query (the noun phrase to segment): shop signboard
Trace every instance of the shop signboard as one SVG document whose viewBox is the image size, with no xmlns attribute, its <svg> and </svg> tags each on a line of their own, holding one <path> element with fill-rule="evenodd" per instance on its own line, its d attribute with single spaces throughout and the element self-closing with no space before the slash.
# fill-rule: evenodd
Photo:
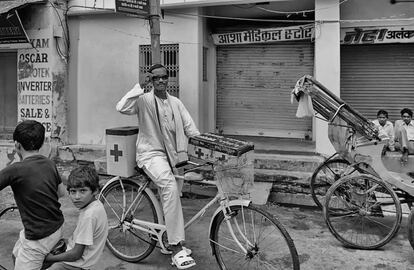
<svg viewBox="0 0 414 270">
<path fill-rule="evenodd" d="M 9 44 L 13 44 L 24 43 L 29 44 L 29 40 L 27 35 L 24 29 L 18 14 L 16 10 L 6 13 L 0 14 L 0 45 Z"/>
<path fill-rule="evenodd" d="M 270 43 L 284 41 L 311 40 L 314 36 L 314 24 L 309 24 L 305 25 L 301 25 L 279 28 L 270 28 L 241 31 L 228 33 L 212 34 L 212 37 L 215 45 L 229 45 L 242 44 L 265 43 Z"/>
<path fill-rule="evenodd" d="M 31 48 L 18 50 L 18 79 L 17 83 L 18 99 L 18 121 L 27 120 L 35 120 L 42 123 L 46 130 L 46 136 L 50 136 L 52 127 L 52 102 L 53 80 L 53 75 L 51 71 L 53 67 L 52 55 L 52 51 L 55 47 L 53 41 L 45 30 L 29 31 L 31 38 Z"/>
<path fill-rule="evenodd" d="M 364 44 L 373 44 L 396 43 L 414 43 L 414 25 L 408 25 L 406 26 L 392 26 L 360 27 L 355 27 L 341 28 L 341 44 L 349 45 Z"/>
<path fill-rule="evenodd" d="M 115 0 L 115 10 L 116 12 L 125 13 L 130 15 L 141 16 L 145 17 L 149 15 L 150 9 L 150 0 Z"/>
</svg>

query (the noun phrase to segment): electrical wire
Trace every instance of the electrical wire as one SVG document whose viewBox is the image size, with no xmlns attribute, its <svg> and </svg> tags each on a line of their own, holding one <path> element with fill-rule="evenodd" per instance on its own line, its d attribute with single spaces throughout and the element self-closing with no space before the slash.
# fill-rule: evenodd
<svg viewBox="0 0 414 270">
<path fill-rule="evenodd" d="M 317 11 L 331 8 L 337 6 L 335 5 L 337 4 L 321 8 L 315 9 L 304 10 L 292 11 L 282 11 L 272 10 L 261 7 L 255 6 L 255 8 L 265 11 L 273 13 L 282 14 L 290 14 L 311 13 Z M 339 6 L 348 1 L 350 0 L 343 0 L 339 2 Z"/>
<path fill-rule="evenodd" d="M 63 53 L 59 45 L 59 41 L 57 37 L 56 40 L 56 48 L 61 58 L 66 62 L 67 62 L 69 57 L 70 57 L 69 38 L 69 31 L 67 25 L 67 18 L 65 18 L 66 24 L 65 22 L 66 28 L 64 25 L 60 14 L 57 7 L 49 0 L 48 1 L 54 9 L 60 22 L 61 28 L 62 26 L 63 38 L 64 44 L 67 51 L 66 54 Z"/>
<path fill-rule="evenodd" d="M 365 22 L 380 22 L 385 21 L 389 22 L 404 21 L 413 21 L 414 17 L 404 18 L 391 18 L 363 19 L 341 20 L 342 19 L 336 20 L 300 20 L 278 19 L 264 19 L 252 18 L 234 17 L 224 16 L 206 15 L 196 14 L 177 12 L 171 11 L 170 9 L 165 12 L 169 14 L 197 17 L 217 19 L 230 20 L 246 21 L 261 22 L 276 22 L 299 23 L 342 23 Z M 70 8 L 75 7 L 96 10 L 110 11 L 116 13 L 113 9 L 93 7 L 84 6 L 76 5 L 68 7 L 67 12 L 68 12 Z M 290 12 L 290 14 L 301 13 L 308 11 L 316 11 L 314 10 L 303 10 L 301 11 Z M 346 2 L 350 0 L 341 0 L 340 4 L 341 4 Z M 321 10 L 325 8 L 316 9 L 316 10 Z M 130 17 L 136 17 L 135 15 Z M 138 17 L 136 18 L 143 19 Z"/>
<path fill-rule="evenodd" d="M 341 23 L 364 22 L 385 22 L 411 21 L 411 23 L 414 19 L 414 17 L 404 18 L 394 18 L 386 19 L 388 18 L 368 19 L 360 19 L 344 20 L 338 19 L 340 20 L 297 20 L 275 19 L 257 19 L 249 18 L 231 17 L 221 16 L 205 15 L 185 13 L 176 12 L 172 12 L 169 10 L 168 12 L 172 14 L 197 17 L 210 18 L 229 20 L 253 21 L 258 22 L 289 22 L 300 23 L 304 22 L 311 23 Z"/>
</svg>

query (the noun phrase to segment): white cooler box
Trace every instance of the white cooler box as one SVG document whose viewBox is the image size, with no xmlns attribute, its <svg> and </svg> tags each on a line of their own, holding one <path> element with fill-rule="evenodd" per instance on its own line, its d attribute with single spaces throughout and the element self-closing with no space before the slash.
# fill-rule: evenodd
<svg viewBox="0 0 414 270">
<path fill-rule="evenodd" d="M 131 176 L 135 174 L 136 158 L 136 143 L 139 130 L 137 126 L 128 126 L 124 127 L 121 127 L 106 129 L 106 148 L 107 170 L 107 174 L 113 175 L 127 177 Z"/>
</svg>

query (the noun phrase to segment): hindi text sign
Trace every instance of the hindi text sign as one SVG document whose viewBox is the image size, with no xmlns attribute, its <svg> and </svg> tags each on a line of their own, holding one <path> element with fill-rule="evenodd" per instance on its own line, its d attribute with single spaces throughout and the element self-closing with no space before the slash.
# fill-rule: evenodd
<svg viewBox="0 0 414 270">
<path fill-rule="evenodd" d="M 150 0 L 115 0 L 115 11 L 132 15 L 147 16 L 149 15 L 150 11 Z"/>
<path fill-rule="evenodd" d="M 354 44 L 371 44 L 394 43 L 414 43 L 414 26 L 388 26 L 384 27 L 363 27 L 341 28 L 341 44 L 353 45 Z"/>
<path fill-rule="evenodd" d="M 229 33 L 215 34 L 211 34 L 215 45 L 226 45 L 241 44 L 264 43 L 284 41 L 290 41 L 312 39 L 314 35 L 314 24 L 308 24 L 306 25 L 302 25 L 279 28 L 256 29 Z"/>
</svg>

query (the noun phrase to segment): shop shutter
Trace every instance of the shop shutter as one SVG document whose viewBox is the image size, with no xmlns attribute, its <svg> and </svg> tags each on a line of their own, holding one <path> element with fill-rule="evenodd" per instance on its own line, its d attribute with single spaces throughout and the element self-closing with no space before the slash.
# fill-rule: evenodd
<svg viewBox="0 0 414 270">
<path fill-rule="evenodd" d="M 409 44 L 404 44 L 362 45 L 345 45 L 341 46 L 341 98 L 369 119 L 376 119 L 376 112 L 380 109 L 388 110 L 389 118 L 392 122 L 400 118 L 400 110 L 405 107 L 414 110 L 414 44 Z"/>
<path fill-rule="evenodd" d="M 217 47 L 217 128 L 225 134 L 258 136 L 304 138 L 311 135 L 312 122 L 310 118 L 296 118 L 297 102 L 290 103 L 290 94 L 297 80 L 305 74 L 313 75 L 313 65 L 314 61 L 313 52 L 313 44 L 308 42 L 283 42 L 278 44 L 266 45 L 242 45 Z"/>
</svg>

